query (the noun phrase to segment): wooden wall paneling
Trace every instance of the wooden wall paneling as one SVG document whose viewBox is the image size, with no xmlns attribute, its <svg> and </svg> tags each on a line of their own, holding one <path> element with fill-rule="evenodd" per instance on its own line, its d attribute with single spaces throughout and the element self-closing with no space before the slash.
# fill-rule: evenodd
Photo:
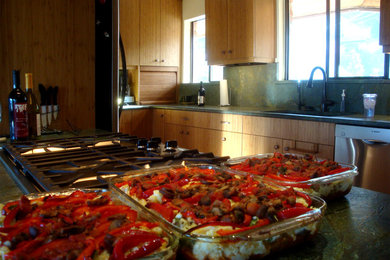
<svg viewBox="0 0 390 260">
<path fill-rule="evenodd" d="M 0 78 L 4 85 L 0 94 L 0 100 L 3 110 L 3 121 L 0 125 L 0 134 L 9 134 L 7 101 L 8 95 L 12 87 L 12 69 L 21 69 L 21 84 L 24 89 L 24 73 L 29 72 L 33 73 L 33 81 L 36 95 L 39 100 L 38 82 L 47 86 L 59 86 L 58 99 L 60 110 L 57 120 L 53 122 L 51 127 L 63 130 L 70 129 L 67 120 L 77 129 L 95 128 L 94 105 L 94 90 L 95 86 L 94 73 L 95 52 L 94 35 L 95 28 L 94 15 L 95 17 L 94 1 L 60 0 L 55 1 L 47 0 L 17 0 L 15 1 L 0 1 L 1 22 L 0 31 L 0 58 L 3 66 L 0 72 Z"/>
</svg>

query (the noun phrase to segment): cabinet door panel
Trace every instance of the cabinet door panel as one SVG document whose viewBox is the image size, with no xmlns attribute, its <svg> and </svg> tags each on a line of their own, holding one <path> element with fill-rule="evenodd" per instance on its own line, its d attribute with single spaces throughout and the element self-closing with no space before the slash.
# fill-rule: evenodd
<svg viewBox="0 0 390 260">
<path fill-rule="evenodd" d="M 119 130 L 122 133 L 126 134 L 130 134 L 131 136 L 131 126 L 132 110 L 123 110 L 120 117 Z"/>
<path fill-rule="evenodd" d="M 138 137 L 150 138 L 152 134 L 152 110 L 150 109 L 138 109 L 132 110 L 131 131 L 131 135 L 135 135 Z"/>
<path fill-rule="evenodd" d="M 233 59 L 249 57 L 254 57 L 253 49 L 254 51 L 254 38 L 253 40 L 254 32 L 254 22 L 253 0 L 243 0 L 239 1 L 235 0 L 228 0 L 228 43 L 228 48 L 227 53 L 228 59 Z"/>
<path fill-rule="evenodd" d="M 334 156 L 334 146 L 330 145 L 324 145 L 316 143 L 312 143 L 296 141 L 292 140 L 283 140 L 283 152 L 287 153 L 300 154 L 302 155 L 307 154 L 311 154 L 315 156 L 320 159 L 328 159 L 333 160 Z"/>
<path fill-rule="evenodd" d="M 243 142 L 242 154 L 243 156 L 259 154 L 267 153 L 280 152 L 282 151 L 282 143 L 283 145 L 282 139 L 277 138 L 273 138 L 261 136 L 243 134 Z"/>
<path fill-rule="evenodd" d="M 206 58 L 209 65 L 218 65 L 223 64 L 223 60 L 225 59 L 227 50 L 227 0 L 205 0 L 206 24 Z"/>
<path fill-rule="evenodd" d="M 138 65 L 139 63 L 139 2 L 140 0 L 120 0 L 120 32 L 123 43 L 125 49 L 126 59 L 126 65 Z M 122 66 L 122 64 L 119 65 Z"/>
<path fill-rule="evenodd" d="M 159 65 L 160 57 L 160 42 L 161 36 L 160 21 L 161 17 L 160 0 L 141 0 L 140 3 L 140 65 Z"/>
<path fill-rule="evenodd" d="M 161 46 L 160 65 L 165 66 L 180 66 L 180 49 L 181 37 L 182 5 L 182 0 L 162 0 L 161 3 Z"/>
<path fill-rule="evenodd" d="M 175 140 L 178 142 L 178 146 L 183 148 L 194 149 L 200 149 L 197 147 L 197 143 L 194 137 L 195 134 L 192 127 L 182 126 L 171 124 L 165 124 L 164 127 L 165 136 L 166 140 Z"/>
<path fill-rule="evenodd" d="M 155 137 L 159 137 L 163 140 L 161 141 L 166 141 L 164 134 L 164 110 L 162 109 L 153 109 L 152 114 L 152 125 L 153 123 L 152 132 L 152 136 Z"/>
</svg>

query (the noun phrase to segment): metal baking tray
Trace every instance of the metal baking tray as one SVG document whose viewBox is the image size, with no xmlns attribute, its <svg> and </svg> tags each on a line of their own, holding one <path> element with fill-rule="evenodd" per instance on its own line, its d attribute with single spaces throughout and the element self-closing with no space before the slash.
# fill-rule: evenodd
<svg viewBox="0 0 390 260">
<path fill-rule="evenodd" d="M 337 198 L 344 196 L 349 193 L 353 185 L 354 177 L 358 174 L 358 170 L 356 166 L 342 163 L 337 163 L 343 168 L 348 168 L 348 170 L 338 173 L 321 177 L 313 178 L 308 180 L 300 181 L 292 181 L 277 180 L 272 178 L 268 178 L 267 175 L 257 175 L 262 177 L 279 185 L 287 187 L 292 187 L 299 191 L 303 191 L 312 195 L 318 196 L 324 199 L 329 200 Z M 243 162 L 248 159 L 253 158 L 261 159 L 264 158 L 270 158 L 274 156 L 274 153 L 268 153 L 264 154 L 259 154 L 229 159 L 229 160 L 222 164 L 222 167 L 224 167 L 231 169 L 232 166 L 237 165 Z M 288 154 L 300 158 L 301 158 L 305 155 L 292 154 Z M 233 171 L 244 173 L 246 173 L 242 171 L 235 170 Z M 323 161 L 320 159 L 314 159 L 317 161 Z M 255 175 L 257 173 L 250 172 Z"/>
<path fill-rule="evenodd" d="M 312 210 L 304 214 L 263 226 L 245 230 L 234 234 L 220 235 L 210 234 L 209 230 L 215 226 L 207 224 L 202 228 L 203 225 L 188 229 L 182 228 L 174 221 L 170 222 L 164 218 L 157 212 L 146 207 L 141 200 L 129 195 L 129 189 L 124 182 L 128 182 L 136 178 L 141 177 L 147 178 L 155 174 L 163 174 L 172 170 L 197 168 L 213 170 L 220 173 L 224 172 L 233 176 L 238 176 L 239 179 L 246 176 L 242 174 L 233 172 L 223 168 L 211 165 L 193 165 L 188 167 L 184 166 L 177 166 L 163 167 L 137 171 L 110 179 L 109 184 L 111 191 L 116 193 L 123 197 L 126 197 L 132 207 L 138 209 L 142 215 L 150 215 L 155 220 L 163 223 L 180 237 L 180 242 L 178 256 L 187 259 L 245 259 L 263 257 L 277 251 L 294 245 L 311 238 L 318 232 L 320 223 L 326 209 L 326 205 L 325 201 L 318 197 L 309 195 L 312 202 Z M 271 187 L 277 190 L 286 190 L 286 188 L 271 183 L 265 182 L 267 187 Z"/>
</svg>

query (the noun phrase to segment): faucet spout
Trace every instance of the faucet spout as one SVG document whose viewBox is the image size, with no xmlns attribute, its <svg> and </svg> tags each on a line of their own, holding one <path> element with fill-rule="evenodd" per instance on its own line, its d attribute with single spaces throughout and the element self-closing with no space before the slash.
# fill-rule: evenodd
<svg viewBox="0 0 390 260">
<path fill-rule="evenodd" d="M 321 101 L 321 112 L 326 112 L 327 110 L 328 105 L 327 94 L 327 75 L 325 71 L 322 67 L 316 66 L 318 67 L 313 68 L 313 69 L 311 72 L 310 77 L 306 86 L 308 88 L 312 88 L 313 86 L 313 77 L 316 70 L 320 70 L 322 72 L 323 78 L 322 98 Z"/>
</svg>

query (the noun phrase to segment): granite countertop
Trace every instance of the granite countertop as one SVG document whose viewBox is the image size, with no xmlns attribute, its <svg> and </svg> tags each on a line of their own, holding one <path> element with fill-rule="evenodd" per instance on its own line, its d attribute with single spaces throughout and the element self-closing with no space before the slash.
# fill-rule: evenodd
<svg viewBox="0 0 390 260">
<path fill-rule="evenodd" d="M 390 195 L 356 187 L 353 187 L 350 193 L 343 198 L 333 201 L 328 202 L 325 217 L 323 218 L 319 232 L 313 239 L 302 244 L 279 253 L 269 256 L 269 259 L 352 259 L 356 258 L 369 259 L 389 259 L 390 255 Z M 22 193 L 8 175 L 4 166 L 0 162 L 0 201 L 3 202 L 20 197 Z"/>
<path fill-rule="evenodd" d="M 281 118 L 327 122 L 339 124 L 355 125 L 360 126 L 390 128 L 390 115 L 377 115 L 373 118 L 367 118 L 360 114 L 349 115 L 348 113 L 341 115 L 336 114 L 331 116 L 327 115 L 297 114 L 292 110 L 293 113 L 288 113 L 288 109 L 263 108 L 249 107 L 225 106 L 224 107 L 218 106 L 204 106 L 200 107 L 195 105 L 129 105 L 122 108 L 125 109 L 134 109 L 153 108 L 179 110 L 192 111 L 204 112 L 227 113 L 243 115 L 257 116 Z"/>
</svg>

